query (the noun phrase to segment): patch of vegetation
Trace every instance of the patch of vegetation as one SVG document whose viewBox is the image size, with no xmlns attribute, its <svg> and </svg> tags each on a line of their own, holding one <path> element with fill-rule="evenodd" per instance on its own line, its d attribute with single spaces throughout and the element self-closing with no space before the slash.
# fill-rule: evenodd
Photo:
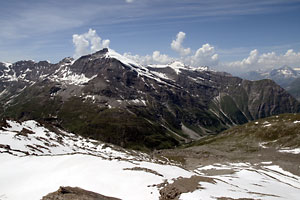
<svg viewBox="0 0 300 200">
<path fill-rule="evenodd" d="M 220 102 L 222 110 L 236 123 L 238 124 L 242 124 L 248 122 L 247 118 L 244 115 L 241 111 L 237 106 L 235 102 L 230 96 L 226 95 L 221 98 Z"/>
<path fill-rule="evenodd" d="M 89 101 L 83 102 L 81 98 L 75 97 L 63 101 L 60 97 L 51 97 L 51 92 L 53 89 L 53 84 L 46 85 L 35 85 L 31 88 L 25 89 L 5 111 L 1 113 L 3 117 L 9 117 L 22 120 L 33 119 L 39 121 L 46 121 L 62 128 L 68 131 L 87 137 L 119 145 L 123 147 L 145 151 L 151 149 L 171 148 L 175 146 L 179 145 L 179 141 L 172 136 L 169 131 L 162 127 L 157 121 L 154 114 L 146 110 L 142 109 L 134 114 L 125 109 L 109 109 L 100 106 Z"/>
<path fill-rule="evenodd" d="M 294 123 L 300 120 L 300 114 L 282 114 L 280 115 L 274 116 L 262 119 L 247 123 L 243 125 L 236 126 L 224 131 L 218 135 L 213 135 L 203 138 L 188 145 L 185 147 L 198 146 L 203 146 L 203 145 L 216 148 L 220 150 L 231 151 L 255 152 L 261 148 L 259 143 L 263 143 L 265 147 L 282 148 L 286 147 L 293 148 L 300 148 L 300 123 Z"/>
</svg>

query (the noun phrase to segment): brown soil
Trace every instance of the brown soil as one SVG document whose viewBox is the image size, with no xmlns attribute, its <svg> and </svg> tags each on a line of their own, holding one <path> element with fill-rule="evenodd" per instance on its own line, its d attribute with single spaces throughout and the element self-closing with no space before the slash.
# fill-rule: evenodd
<svg viewBox="0 0 300 200">
<path fill-rule="evenodd" d="M 163 177 L 163 175 L 158 173 L 158 172 L 155 171 L 147 168 L 135 167 L 131 168 L 125 168 L 122 170 L 128 170 L 139 171 L 143 171 L 149 173 L 151 173 L 155 175 Z"/>
<path fill-rule="evenodd" d="M 212 165 L 217 163 L 221 164 L 243 162 L 248 162 L 254 164 L 258 164 L 257 167 L 259 167 L 261 162 L 272 161 L 272 165 L 278 165 L 285 170 L 294 174 L 300 176 L 300 154 L 279 153 L 275 148 L 262 148 L 252 152 L 247 152 L 242 150 L 230 151 L 228 146 L 224 147 L 221 146 L 215 147 L 207 145 L 202 146 L 197 146 L 184 149 L 162 150 L 155 152 L 154 157 L 165 157 L 178 163 L 178 160 L 182 167 L 189 170 L 193 170 L 201 166 Z M 213 183 L 215 180 L 204 177 L 198 176 L 194 176 L 190 178 L 182 178 L 177 180 L 172 184 L 166 184 L 160 191 L 161 196 L 159 200 L 177 200 L 180 196 L 180 194 L 194 191 L 199 188 L 202 181 Z M 215 175 L 231 174 L 235 171 L 230 169 L 222 170 L 217 170 L 213 169 L 211 170 L 202 171 L 208 176 Z M 245 198 L 235 199 L 224 197 L 222 197 L 217 200 L 254 200 Z"/>
<path fill-rule="evenodd" d="M 178 200 L 178 199 L 182 193 L 192 192 L 196 190 L 197 189 L 201 188 L 201 182 L 205 182 L 214 183 L 216 182 L 212 179 L 207 177 L 197 176 L 193 176 L 189 178 L 181 178 L 174 180 L 175 181 L 171 184 L 168 184 L 161 189 L 160 192 L 160 200 Z"/>
<path fill-rule="evenodd" d="M 184 168 L 189 170 L 193 170 L 200 166 L 211 165 L 217 163 L 228 163 L 247 162 L 256 164 L 261 162 L 272 161 L 272 163 L 281 167 L 285 170 L 290 172 L 296 175 L 300 176 L 300 154 L 281 153 L 276 150 L 278 149 L 270 148 L 262 148 L 252 152 L 238 151 L 228 151 L 224 149 L 219 148 L 215 148 L 207 145 L 191 147 L 190 148 L 184 149 L 163 150 L 153 156 L 160 157 L 164 157 L 174 159 L 177 163 L 179 159 L 176 159 L 176 157 L 180 158 L 181 164 Z"/>
</svg>

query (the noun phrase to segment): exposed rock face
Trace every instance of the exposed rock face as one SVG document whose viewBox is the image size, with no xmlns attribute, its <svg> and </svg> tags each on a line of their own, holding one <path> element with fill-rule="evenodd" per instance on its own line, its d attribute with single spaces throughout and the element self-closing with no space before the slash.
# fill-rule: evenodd
<svg viewBox="0 0 300 200">
<path fill-rule="evenodd" d="M 241 124 L 251 120 L 287 112 L 300 112 L 300 104 L 283 89 L 270 80 L 264 80 L 256 82 L 243 80 L 225 73 L 211 71 L 206 68 L 191 68 L 178 62 L 167 65 L 152 65 L 145 67 L 127 59 L 111 50 L 105 49 L 93 54 L 84 56 L 75 61 L 68 57 L 55 65 L 44 62 L 35 63 L 29 60 L 22 64 L 15 63 L 11 65 L 5 64 L 0 65 L 2 87 L 0 91 L 1 115 L 18 119 L 33 119 L 46 121 L 72 132 L 85 136 L 126 147 L 140 149 L 156 149 L 172 147 L 184 142 L 199 138 L 203 135 L 222 131 L 236 124 Z"/>
<path fill-rule="evenodd" d="M 293 69 L 292 68 L 287 66 L 283 66 L 283 67 L 277 69 L 273 69 L 268 71 L 252 71 L 241 75 L 241 77 L 250 80 L 256 80 L 269 79 L 273 80 L 278 84 L 285 89 L 296 98 L 297 98 L 299 102 L 300 98 L 300 94 L 299 90 L 300 80 L 300 72 L 297 68 Z"/>
<path fill-rule="evenodd" d="M 300 103 L 300 77 L 296 79 L 286 88 L 289 93 L 292 94 Z"/>
<path fill-rule="evenodd" d="M 104 196 L 90 191 L 84 190 L 80 188 L 76 187 L 60 187 L 58 190 L 58 191 L 51 193 L 43 197 L 42 200 L 119 200 L 119 199 L 111 197 Z"/>
</svg>

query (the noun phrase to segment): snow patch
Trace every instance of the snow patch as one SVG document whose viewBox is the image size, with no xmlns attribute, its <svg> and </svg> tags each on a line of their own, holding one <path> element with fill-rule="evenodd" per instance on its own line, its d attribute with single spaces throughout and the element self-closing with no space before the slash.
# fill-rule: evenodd
<svg viewBox="0 0 300 200">
<path fill-rule="evenodd" d="M 29 155 L 57 155 L 66 154 L 81 153 L 94 155 L 104 157 L 120 157 L 126 159 L 131 156 L 124 153 L 118 152 L 112 149 L 108 148 L 104 148 L 103 144 L 95 140 L 87 139 L 77 135 L 63 131 L 58 129 L 56 133 L 42 126 L 37 122 L 32 120 L 21 122 L 7 120 L 8 127 L 3 127 L 3 130 L 0 130 L 0 144 L 3 144 L 0 147 L 0 152 L 7 152 L 11 154 L 20 156 Z M 4 146 L 9 145 L 9 148 Z"/>
<path fill-rule="evenodd" d="M 6 68 L 9 68 L 12 64 L 13 63 L 3 62 L 2 62 Z"/>
<path fill-rule="evenodd" d="M 50 80 L 55 81 L 62 82 L 67 84 L 82 85 L 88 83 L 88 82 L 98 76 L 96 75 L 95 75 L 89 78 L 90 77 L 87 77 L 83 74 L 77 74 L 70 70 L 70 64 L 71 66 L 73 61 L 70 62 L 62 63 L 58 70 L 52 75 L 49 78 Z"/>
<path fill-rule="evenodd" d="M 114 58 L 118 60 L 124 64 L 129 66 L 133 65 L 136 66 L 140 66 L 139 64 L 132 60 L 127 58 L 127 57 L 121 55 L 115 51 L 111 49 L 110 48 L 106 54 L 106 58 Z"/>
<path fill-rule="evenodd" d="M 300 154 L 300 148 L 291 149 L 287 148 L 283 149 L 285 148 L 278 150 L 279 152 L 286 153 L 296 154 Z"/>
<path fill-rule="evenodd" d="M 204 173 L 209 169 L 216 169 L 223 170 L 229 169 L 233 170 L 233 173 L 229 173 L 222 175 L 210 175 L 209 177 L 214 179 L 216 183 L 201 182 L 199 183 L 202 189 L 199 189 L 193 192 L 182 194 L 179 199 L 182 200 L 197 200 L 201 197 L 207 200 L 214 200 L 222 197 L 236 199 L 240 198 L 261 199 L 275 200 L 282 199 L 296 200 L 299 198 L 300 186 L 300 177 L 292 174 L 275 165 L 267 166 L 262 166 L 259 168 L 246 163 L 245 165 L 235 165 L 231 164 L 223 165 L 201 167 L 197 170 Z"/>
<path fill-rule="evenodd" d="M 143 76 L 152 79 L 156 80 L 156 81 L 172 87 L 175 87 L 164 80 L 165 78 L 165 76 L 161 74 L 157 74 L 157 72 L 153 72 L 151 71 L 147 68 L 139 64 L 134 61 L 123 56 L 111 49 L 110 48 L 106 54 L 105 53 L 105 58 L 113 58 L 118 60 L 122 63 L 127 66 L 132 70 L 137 72 L 138 74 L 138 76 Z"/>
<path fill-rule="evenodd" d="M 269 127 L 273 124 L 267 124 L 262 127 Z"/>
</svg>

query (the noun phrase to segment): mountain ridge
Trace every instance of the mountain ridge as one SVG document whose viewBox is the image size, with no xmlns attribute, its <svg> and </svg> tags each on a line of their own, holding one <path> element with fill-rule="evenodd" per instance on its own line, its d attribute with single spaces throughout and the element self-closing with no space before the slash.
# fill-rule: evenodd
<svg viewBox="0 0 300 200">
<path fill-rule="evenodd" d="M 291 94 L 299 101 L 300 99 L 300 95 L 298 91 L 298 89 L 299 85 L 297 85 L 297 81 L 299 81 L 300 77 L 300 73 L 299 68 L 292 68 L 286 65 L 276 69 L 272 69 L 264 71 L 251 71 L 240 75 L 240 77 L 245 79 L 252 80 L 256 80 L 269 79 L 273 80 L 278 84 L 285 89 Z"/>
<path fill-rule="evenodd" d="M 11 117 L 16 119 L 27 120 L 31 119 L 45 121 L 77 134 L 95 139 L 113 143 L 124 147 L 141 149 L 168 148 L 199 138 L 204 135 L 217 133 L 237 124 L 241 124 L 256 119 L 287 112 L 300 112 L 300 104 L 284 90 L 272 81 L 266 80 L 256 82 L 244 80 L 225 73 L 212 71 L 207 68 L 194 69 L 177 62 L 165 65 L 142 66 L 109 49 L 104 49 L 92 54 L 86 55 L 74 60 L 66 58 L 57 64 L 51 64 L 45 61 L 36 63 L 31 61 L 23 61 L 11 64 L 9 70 L 3 64 L 0 73 L 0 81 L 2 85 L 0 98 L 2 117 Z"/>
</svg>

